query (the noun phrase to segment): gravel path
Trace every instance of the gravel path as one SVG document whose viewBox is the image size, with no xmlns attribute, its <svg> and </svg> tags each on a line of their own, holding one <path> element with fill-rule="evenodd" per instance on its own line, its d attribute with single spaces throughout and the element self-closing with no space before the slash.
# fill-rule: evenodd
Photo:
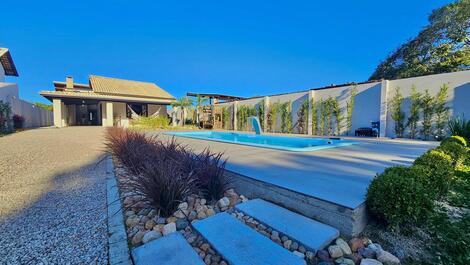
<svg viewBox="0 0 470 265">
<path fill-rule="evenodd" d="M 102 143 L 104 130 L 100 127 L 72 127 L 60 129 L 48 128 L 30 130 L 0 138 L 0 264 L 107 264 L 106 186 L 105 163 L 96 163 L 101 159 L 103 147 Z"/>
</svg>

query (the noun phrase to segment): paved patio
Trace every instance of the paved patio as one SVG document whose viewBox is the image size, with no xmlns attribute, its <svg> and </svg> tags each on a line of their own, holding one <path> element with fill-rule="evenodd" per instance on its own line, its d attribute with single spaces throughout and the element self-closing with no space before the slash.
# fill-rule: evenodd
<svg viewBox="0 0 470 265">
<path fill-rule="evenodd" d="M 104 130 L 100 127 L 72 127 L 60 129 L 48 128 L 36 129 L 0 137 L 0 264 L 108 264 L 107 252 L 106 197 L 106 170 L 105 163 L 97 164 L 103 153 L 102 136 Z"/>
<path fill-rule="evenodd" d="M 203 140 L 177 137 L 178 141 L 190 145 L 195 151 L 200 151 L 207 147 L 216 152 L 224 152 L 228 160 L 226 168 L 239 174 L 324 200 L 353 209 L 363 203 L 368 185 L 372 179 L 377 173 L 381 172 L 387 167 L 395 165 L 410 165 L 415 158 L 436 145 L 436 143 L 421 141 L 351 138 L 360 143 L 355 145 L 307 152 L 292 152 Z"/>
</svg>

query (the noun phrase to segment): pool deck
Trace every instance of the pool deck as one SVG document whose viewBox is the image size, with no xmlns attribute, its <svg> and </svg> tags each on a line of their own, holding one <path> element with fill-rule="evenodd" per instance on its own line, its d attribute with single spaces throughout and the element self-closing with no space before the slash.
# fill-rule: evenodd
<svg viewBox="0 0 470 265">
<path fill-rule="evenodd" d="M 436 146 L 437 142 L 368 138 L 344 137 L 359 143 L 354 145 L 308 152 L 292 152 L 205 140 L 177 137 L 178 141 L 188 145 L 196 151 L 201 151 L 208 146 L 214 152 L 224 152 L 227 159 L 226 169 L 241 175 L 313 197 L 352 209 L 356 208 L 364 202 L 367 188 L 373 177 L 388 167 L 395 165 L 410 165 L 416 158 L 427 150 Z"/>
</svg>

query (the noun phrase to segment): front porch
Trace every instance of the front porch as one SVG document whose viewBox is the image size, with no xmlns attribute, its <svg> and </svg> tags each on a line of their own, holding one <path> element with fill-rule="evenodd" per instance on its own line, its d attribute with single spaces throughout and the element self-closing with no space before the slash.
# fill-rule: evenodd
<svg viewBox="0 0 470 265">
<path fill-rule="evenodd" d="M 79 126 L 105 126 L 103 127 L 119 126 L 126 127 L 130 125 L 131 120 L 141 116 L 147 117 L 152 116 L 166 116 L 167 114 L 165 105 L 155 104 L 151 104 L 136 102 L 127 102 L 103 101 L 92 99 L 79 99 L 53 98 L 54 122 L 54 127 Z"/>
</svg>

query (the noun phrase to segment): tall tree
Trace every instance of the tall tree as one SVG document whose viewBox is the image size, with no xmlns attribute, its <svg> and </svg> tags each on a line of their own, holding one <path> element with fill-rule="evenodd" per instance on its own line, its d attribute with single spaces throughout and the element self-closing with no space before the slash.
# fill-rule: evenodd
<svg viewBox="0 0 470 265">
<path fill-rule="evenodd" d="M 395 89 L 395 93 L 393 97 L 390 101 L 390 110 L 392 119 L 395 121 L 395 133 L 397 137 L 403 137 L 403 133 L 405 128 L 404 123 L 405 117 L 405 113 L 402 111 L 401 106 L 404 99 L 401 93 L 400 94 L 400 89 L 401 88 L 397 87 Z"/>
<path fill-rule="evenodd" d="M 448 96 L 448 88 L 449 88 L 447 84 L 443 84 L 440 88 L 439 92 L 437 94 L 434 98 L 434 110 L 436 117 L 436 136 L 440 139 L 442 139 L 445 135 L 445 128 L 448 121 L 449 115 L 449 107 L 446 105 Z"/>
<path fill-rule="evenodd" d="M 312 134 L 316 135 L 317 134 L 318 126 L 318 105 L 319 105 L 317 101 L 315 101 L 312 97 L 311 104 L 312 122 Z"/>
<path fill-rule="evenodd" d="M 423 117 L 422 122 L 422 130 L 421 130 L 425 140 L 428 140 L 432 130 L 432 117 L 434 113 L 434 99 L 430 94 L 428 90 L 426 89 L 420 100 Z"/>
<path fill-rule="evenodd" d="M 202 106 L 208 102 L 208 98 L 197 95 L 196 100 L 196 121 L 199 125 L 199 118 L 202 107 Z"/>
<path fill-rule="evenodd" d="M 371 80 L 386 79 L 394 79 L 450 72 L 470 69 L 470 40 L 469 36 L 470 28 L 470 0 L 460 0 L 432 11 L 428 18 L 429 24 L 422 29 L 416 37 L 403 44 L 378 65 L 374 72 L 369 79 Z"/>
<path fill-rule="evenodd" d="M 416 86 L 412 85 L 411 89 L 410 102 L 410 111 L 407 123 L 407 127 L 409 128 L 410 132 L 410 138 L 414 139 L 416 136 L 418 131 L 417 130 L 417 125 L 419 120 L 420 114 L 420 109 L 421 105 L 420 102 L 421 94 L 416 90 Z"/>
</svg>

